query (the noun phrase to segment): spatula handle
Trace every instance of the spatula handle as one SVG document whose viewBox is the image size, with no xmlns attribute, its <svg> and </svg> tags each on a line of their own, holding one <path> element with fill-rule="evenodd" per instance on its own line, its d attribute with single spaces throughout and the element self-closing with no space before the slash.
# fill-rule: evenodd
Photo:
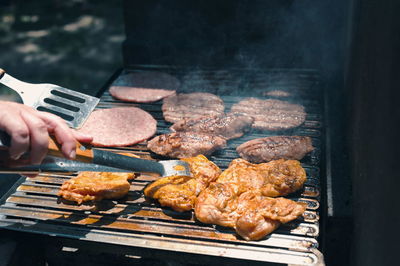
<svg viewBox="0 0 400 266">
<path fill-rule="evenodd" d="M 76 158 L 75 160 L 89 163 L 93 162 L 94 152 L 93 154 L 93 149 L 89 146 L 85 146 L 78 142 L 76 142 Z M 61 150 L 61 145 L 55 141 L 53 137 L 50 137 L 49 140 L 48 151 L 48 155 L 58 157 L 64 157 Z"/>
<path fill-rule="evenodd" d="M 93 160 L 93 151 L 90 146 L 84 146 L 78 142 L 76 144 L 76 159 L 77 161 L 88 162 L 92 162 Z M 53 138 L 54 137 L 50 137 L 49 140 L 48 151 L 48 155 L 49 155 L 57 157 L 64 157 L 61 150 L 61 145 L 56 142 Z M 11 145 L 11 138 L 7 132 L 0 130 L 0 149 L 6 149 L 10 147 Z"/>
<path fill-rule="evenodd" d="M 155 161 L 148 160 L 122 155 L 107 151 L 96 149 L 77 143 L 76 148 L 76 161 L 91 163 L 123 169 L 131 171 L 140 172 L 153 172 L 163 175 L 165 172 L 163 165 Z M 63 157 L 60 149 L 60 145 L 51 138 L 49 141 L 48 154 L 54 156 L 59 157 Z"/>
<path fill-rule="evenodd" d="M 112 152 L 96 149 L 92 149 L 91 146 L 85 146 L 77 142 L 76 145 L 76 161 L 91 163 L 117 168 L 124 169 L 131 171 L 140 172 L 154 172 L 163 175 L 165 172 L 164 166 L 158 162 L 154 161 L 131 157 L 113 153 Z M 61 151 L 61 145 L 56 142 L 53 138 L 49 138 L 48 155 L 59 157 L 63 158 L 64 157 Z M 10 139 L 9 135 L 5 132 L 0 130 L 0 147 L 6 147 L 6 148 L 10 146 Z"/>
<path fill-rule="evenodd" d="M 85 146 L 77 142 L 76 147 L 76 161 L 91 163 L 123 169 L 131 171 L 142 172 L 155 172 L 160 174 L 164 174 L 164 167 L 159 163 L 155 161 L 140 159 L 118 154 L 111 152 L 97 149 L 93 149 L 89 146 Z M 48 155 L 59 157 L 63 157 L 59 144 L 55 142 L 53 138 L 50 138 L 49 141 L 48 151 Z"/>
</svg>

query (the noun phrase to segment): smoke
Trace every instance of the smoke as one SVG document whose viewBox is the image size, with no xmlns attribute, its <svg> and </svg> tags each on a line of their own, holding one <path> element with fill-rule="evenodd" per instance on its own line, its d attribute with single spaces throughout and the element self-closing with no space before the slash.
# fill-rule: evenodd
<svg viewBox="0 0 400 266">
<path fill-rule="evenodd" d="M 253 1 L 249 3 L 238 1 L 236 16 L 236 29 L 235 37 L 238 41 L 238 51 L 235 55 L 236 63 L 247 68 L 267 67 L 272 68 L 311 68 L 323 70 L 337 67 L 338 59 L 342 56 L 345 9 L 345 1 Z"/>
<path fill-rule="evenodd" d="M 260 90 L 267 88 L 272 90 L 283 88 L 282 82 L 286 80 L 292 82 L 295 77 L 288 75 L 277 74 L 270 80 L 261 81 L 239 72 L 232 71 L 226 80 L 233 80 L 234 84 L 225 83 L 217 77 L 199 74 L 198 70 L 209 67 L 222 70 L 237 68 L 244 68 L 248 70 L 271 69 L 283 68 L 288 69 L 314 69 L 325 72 L 339 69 L 342 57 L 345 8 L 346 0 L 326 0 L 322 1 L 300 0 L 230 0 L 186 1 L 180 0 L 168 1 L 152 0 L 124 8 L 132 19 L 127 30 L 128 41 L 135 45 L 129 50 L 133 56 L 128 59 L 129 64 L 148 64 L 191 67 L 192 71 L 183 75 L 183 91 L 218 91 L 229 92 L 229 85 L 236 89 L 254 90 L 256 84 L 260 85 Z"/>
</svg>

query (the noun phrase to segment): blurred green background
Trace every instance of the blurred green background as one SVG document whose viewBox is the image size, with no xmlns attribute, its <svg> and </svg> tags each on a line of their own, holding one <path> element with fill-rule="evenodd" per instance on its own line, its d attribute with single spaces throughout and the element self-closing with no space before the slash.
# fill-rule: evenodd
<svg viewBox="0 0 400 266">
<path fill-rule="evenodd" d="M 11 75 L 23 81 L 35 83 L 51 83 L 86 93 L 92 94 L 101 88 L 107 80 L 118 68 L 122 66 L 121 45 L 125 37 L 123 23 L 122 0 L 105 1 L 97 0 L 70 0 L 66 1 L 58 0 L 0 0 L 0 68 L 4 69 Z M 7 99 L 16 100 L 15 93 L 0 84 L 0 99 Z"/>
</svg>

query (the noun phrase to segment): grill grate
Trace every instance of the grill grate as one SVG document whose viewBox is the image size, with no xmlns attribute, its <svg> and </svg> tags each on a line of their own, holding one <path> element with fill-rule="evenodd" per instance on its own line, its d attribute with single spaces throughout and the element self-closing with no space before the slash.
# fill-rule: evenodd
<svg viewBox="0 0 400 266">
<path fill-rule="evenodd" d="M 62 183 L 77 173 L 44 173 L 34 178 L 26 178 L 0 207 L 0 225 L 9 229 L 119 245 L 150 248 L 156 251 L 162 250 L 249 260 L 306 265 L 316 264 L 320 262 L 317 237 L 319 236 L 319 213 L 321 197 L 320 182 L 320 170 L 323 165 L 323 114 L 322 97 L 318 82 L 318 74 L 311 70 L 276 70 L 262 71 L 233 69 L 228 71 L 188 69 L 158 66 L 137 66 L 122 73 L 128 73 L 134 71 L 153 70 L 166 72 L 176 76 L 182 81 L 182 91 L 207 91 L 222 95 L 227 111 L 235 103 L 247 96 L 263 97 L 264 89 L 288 89 L 292 94 L 287 100 L 304 105 L 307 113 L 306 122 L 300 127 L 287 131 L 269 133 L 252 131 L 241 138 L 229 141 L 227 148 L 209 157 L 224 170 L 231 160 L 238 157 L 235 148 L 244 142 L 255 138 L 276 135 L 302 135 L 311 137 L 315 150 L 301 161 L 306 170 L 308 179 L 303 190 L 293 194 L 289 198 L 307 203 L 307 210 L 302 218 L 283 225 L 266 239 L 259 241 L 245 241 L 236 236 L 233 230 L 217 226 L 203 224 L 195 220 L 191 212 L 179 213 L 167 208 L 161 208 L 157 203 L 146 201 L 143 197 L 142 190 L 147 184 L 156 179 L 155 176 L 143 174 L 133 181 L 127 198 L 115 201 L 106 200 L 90 205 L 68 205 L 58 199 L 57 193 Z M 151 113 L 158 122 L 157 134 L 168 133 L 170 124 L 162 119 L 161 103 L 147 104 L 139 104 L 127 103 L 115 100 L 105 91 L 97 108 L 107 108 L 121 106 L 137 106 Z M 119 148 L 103 148 L 108 150 L 130 152 L 145 158 L 161 159 L 147 150 L 145 142 L 131 147 Z"/>
</svg>

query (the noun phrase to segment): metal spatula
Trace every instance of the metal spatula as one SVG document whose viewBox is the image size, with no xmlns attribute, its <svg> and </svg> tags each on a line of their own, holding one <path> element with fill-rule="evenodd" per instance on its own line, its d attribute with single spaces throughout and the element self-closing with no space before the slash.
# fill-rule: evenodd
<svg viewBox="0 0 400 266">
<path fill-rule="evenodd" d="M 23 82 L 7 74 L 4 70 L 0 68 L 0 83 L 12 89 L 18 93 L 22 99 L 24 104 L 32 107 L 40 111 L 44 111 L 52 113 L 59 116 L 65 120 L 70 127 L 75 128 L 80 128 L 93 110 L 99 102 L 99 98 L 98 98 L 68 89 L 52 84 L 34 84 Z"/>
</svg>

